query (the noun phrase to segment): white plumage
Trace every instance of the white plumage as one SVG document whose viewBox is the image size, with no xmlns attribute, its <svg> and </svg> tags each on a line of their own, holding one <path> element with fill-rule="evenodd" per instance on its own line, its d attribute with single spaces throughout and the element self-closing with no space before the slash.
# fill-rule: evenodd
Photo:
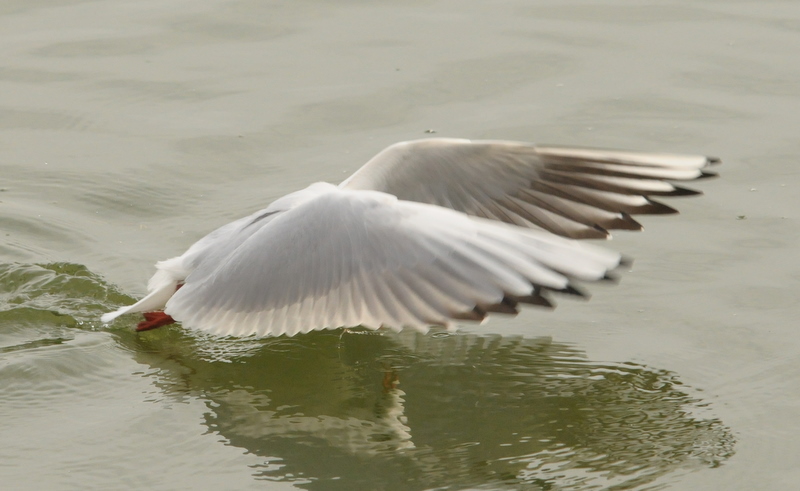
<svg viewBox="0 0 800 491">
<path fill-rule="evenodd" d="M 125 313 L 161 310 L 187 327 L 222 335 L 245 336 L 292 335 L 317 329 L 353 326 L 427 329 L 431 325 L 451 326 L 454 319 L 482 319 L 490 312 L 516 313 L 519 302 L 550 306 L 547 291 L 582 294 L 571 282 L 600 280 L 621 263 L 621 255 L 574 239 L 609 237 L 608 229 L 641 229 L 632 214 L 675 213 L 672 208 L 652 200 L 650 196 L 699 194 L 665 180 L 690 180 L 714 174 L 703 169 L 719 160 L 707 157 L 552 147 L 505 141 L 475 141 L 439 138 L 398 143 L 382 151 L 338 187 L 322 182 L 278 199 L 265 209 L 217 229 L 190 247 L 184 255 L 158 263 L 145 299 L 101 317 L 106 323 Z"/>
</svg>

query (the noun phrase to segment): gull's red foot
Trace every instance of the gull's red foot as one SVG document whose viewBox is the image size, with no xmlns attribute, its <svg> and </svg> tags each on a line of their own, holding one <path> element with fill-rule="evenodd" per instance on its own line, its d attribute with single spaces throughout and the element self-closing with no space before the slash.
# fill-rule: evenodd
<svg viewBox="0 0 800 491">
<path fill-rule="evenodd" d="M 136 331 L 145 331 L 157 328 L 162 326 L 171 324 L 175 322 L 173 318 L 162 311 L 157 311 L 153 312 L 148 312 L 142 313 L 146 320 L 141 322 L 137 325 Z"/>
</svg>

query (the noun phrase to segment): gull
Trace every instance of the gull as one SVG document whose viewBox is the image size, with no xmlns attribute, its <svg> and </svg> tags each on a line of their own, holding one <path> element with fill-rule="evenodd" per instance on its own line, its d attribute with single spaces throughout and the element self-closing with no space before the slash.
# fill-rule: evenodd
<svg viewBox="0 0 800 491">
<path fill-rule="evenodd" d="M 672 183 L 717 175 L 706 169 L 721 161 L 713 157 L 536 145 L 524 142 L 434 138 L 396 143 L 384 149 L 338 186 L 320 182 L 276 200 L 266 208 L 217 229 L 195 243 L 183 255 L 157 263 L 144 299 L 101 316 L 105 324 L 126 313 L 144 313 L 145 319 L 136 330 L 145 330 L 178 321 L 185 327 L 222 336 L 289 336 L 314 330 L 353 327 L 427 330 L 432 325 L 452 329 L 459 320 L 483 321 L 489 313 L 517 314 L 521 303 L 553 308 L 551 293 L 588 296 L 577 284 L 615 278 L 612 272 L 626 261 L 621 254 L 578 239 L 609 239 L 611 229 L 642 230 L 632 215 L 678 213 L 652 197 L 697 195 L 701 193 Z"/>
</svg>

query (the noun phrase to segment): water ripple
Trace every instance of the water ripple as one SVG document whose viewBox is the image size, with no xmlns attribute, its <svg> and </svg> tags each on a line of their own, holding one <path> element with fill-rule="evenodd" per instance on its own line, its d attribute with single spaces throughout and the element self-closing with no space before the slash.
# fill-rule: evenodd
<svg viewBox="0 0 800 491">
<path fill-rule="evenodd" d="M 81 265 L 66 263 L 0 265 L 0 378 L 5 392 L 0 415 L 48 414 L 56 407 L 97 411 L 114 432 L 124 431 L 125 422 L 113 422 L 121 398 L 135 394 L 141 403 L 171 409 L 204 405 L 203 417 L 176 427 L 154 422 L 139 413 L 127 417 L 145 435 L 154 431 L 211 435 L 211 439 L 193 439 L 191 445 L 208 445 L 209 440 L 244 450 L 253 479 L 285 482 L 304 489 L 461 489 L 465 488 L 558 489 L 635 488 L 671 473 L 719 466 L 734 453 L 735 438 L 693 388 L 685 386 L 675 373 L 633 363 L 605 363 L 588 360 L 580 348 L 548 339 L 405 332 L 398 334 L 357 330 L 318 332 L 292 338 L 241 340 L 195 335 L 176 326 L 141 334 L 96 324 L 99 313 L 130 300 Z M 143 435 L 120 443 L 134 453 L 148 445 Z M 62 469 L 91 472 L 78 460 L 60 462 Z M 119 473 L 135 478 L 135 464 L 115 463 Z M 167 433 L 149 436 L 163 445 L 171 441 Z M 35 446 L 25 445 L 20 455 L 35 455 Z"/>
<path fill-rule="evenodd" d="M 157 384 L 166 393 L 191 395 L 207 401 L 206 427 L 232 445 L 265 459 L 254 475 L 259 479 L 286 481 L 305 489 L 374 489 L 378 482 L 381 489 L 458 489 L 469 487 L 560 489 L 632 488 L 672 472 L 718 466 L 733 454 L 735 441 L 729 429 L 713 416 L 695 390 L 682 384 L 676 374 L 633 363 L 600 363 L 587 360 L 580 349 L 546 339 L 503 338 L 499 336 L 394 334 L 318 332 L 296 338 L 250 341 L 246 349 L 228 351 L 211 338 L 161 334 L 138 341 L 151 353 L 138 359 L 160 369 Z M 169 350 L 168 362 L 152 355 L 159 349 Z"/>
</svg>

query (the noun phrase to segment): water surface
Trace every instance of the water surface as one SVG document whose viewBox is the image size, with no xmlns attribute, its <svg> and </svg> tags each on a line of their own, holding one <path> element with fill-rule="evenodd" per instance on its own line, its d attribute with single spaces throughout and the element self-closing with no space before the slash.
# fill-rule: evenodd
<svg viewBox="0 0 800 491">
<path fill-rule="evenodd" d="M 4 51 L 0 66 L 0 249 L 0 479 L 8 489 L 663 489 L 791 489 L 798 480 L 800 370 L 798 337 L 798 226 L 800 63 L 793 48 L 800 38 L 800 7 L 790 2 L 553 2 L 327 2 L 184 1 L 136 2 L 47 0 L 2 3 L 0 21 Z M 677 201 L 681 216 L 645 218 L 646 233 L 617 235 L 607 244 L 637 259 L 619 286 L 596 286 L 588 304 L 564 299 L 554 313 L 533 310 L 449 334 L 326 332 L 288 339 L 220 340 L 173 327 L 136 335 L 133 316 L 102 327 L 98 315 L 141 296 L 155 261 L 179 254 L 204 234 L 314 180 L 339 182 L 379 150 L 396 141 L 428 136 L 434 135 L 714 154 L 724 159 L 723 179 L 700 183 L 707 196 Z"/>
</svg>

